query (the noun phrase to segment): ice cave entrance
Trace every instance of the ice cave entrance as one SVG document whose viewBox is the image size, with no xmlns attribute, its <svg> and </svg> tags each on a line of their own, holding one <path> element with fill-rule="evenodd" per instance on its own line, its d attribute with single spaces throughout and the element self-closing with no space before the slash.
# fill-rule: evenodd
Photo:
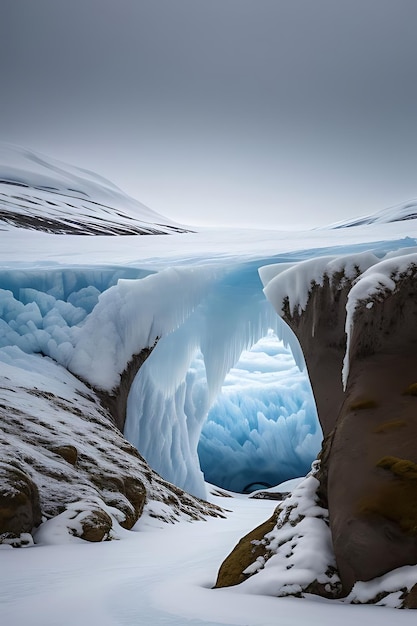
<svg viewBox="0 0 417 626">
<path fill-rule="evenodd" d="M 278 338 L 271 329 L 267 335 L 254 344 L 250 350 L 243 351 L 238 362 L 226 376 L 221 392 L 210 409 L 202 430 L 198 446 L 200 465 L 206 481 L 235 492 L 247 493 L 278 484 L 288 479 L 304 475 L 308 472 L 318 452 L 322 436 L 312 392 L 307 372 L 299 370 L 290 351 Z"/>
</svg>

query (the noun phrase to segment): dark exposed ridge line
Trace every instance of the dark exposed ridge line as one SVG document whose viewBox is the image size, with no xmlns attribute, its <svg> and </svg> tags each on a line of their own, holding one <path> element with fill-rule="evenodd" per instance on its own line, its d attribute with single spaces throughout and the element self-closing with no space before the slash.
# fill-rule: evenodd
<svg viewBox="0 0 417 626">
<path fill-rule="evenodd" d="M 90 236 L 95 235 L 115 236 L 138 235 L 168 235 L 172 233 L 145 226 L 141 229 L 139 226 L 118 224 L 106 223 L 102 225 L 86 224 L 71 225 L 70 218 L 63 217 L 59 220 L 47 217 L 25 215 L 21 213 L 10 211 L 0 210 L 0 220 L 19 228 L 23 228 L 56 234 L 75 235 L 73 234 Z M 178 233 L 183 233 L 192 232 L 167 225 L 163 227 L 170 231 Z M 21 208 L 26 208 L 23 204 Z"/>
</svg>

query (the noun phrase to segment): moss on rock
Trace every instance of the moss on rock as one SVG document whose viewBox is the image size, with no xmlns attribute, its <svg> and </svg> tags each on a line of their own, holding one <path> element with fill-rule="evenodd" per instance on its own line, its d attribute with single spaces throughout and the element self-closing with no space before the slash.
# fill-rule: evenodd
<svg viewBox="0 0 417 626">
<path fill-rule="evenodd" d="M 417 396 L 417 383 L 412 383 L 404 390 L 403 395 L 406 395 Z"/>
<path fill-rule="evenodd" d="M 377 466 L 390 472 L 394 479 L 388 483 L 384 483 L 377 492 L 362 499 L 359 508 L 361 513 L 379 515 L 397 524 L 403 532 L 409 535 L 417 536 L 417 464 L 407 459 L 402 459 L 392 456 L 386 456 L 378 461 Z"/>
<path fill-rule="evenodd" d="M 357 400 L 350 405 L 350 410 L 353 411 L 366 410 L 370 409 L 377 408 L 378 404 L 375 400 L 370 398 L 366 398 L 366 399 Z"/>
<path fill-rule="evenodd" d="M 404 420 L 391 420 L 382 423 L 375 428 L 373 432 L 376 434 L 384 434 L 404 428 L 408 423 Z"/>
</svg>

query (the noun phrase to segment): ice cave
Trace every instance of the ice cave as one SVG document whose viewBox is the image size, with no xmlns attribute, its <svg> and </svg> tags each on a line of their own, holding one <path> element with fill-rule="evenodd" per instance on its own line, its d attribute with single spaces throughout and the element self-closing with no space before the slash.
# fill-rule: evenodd
<svg viewBox="0 0 417 626">
<path fill-rule="evenodd" d="M 204 496 L 204 480 L 232 491 L 245 492 L 274 485 L 307 472 L 319 449 L 322 436 L 311 389 L 298 342 L 264 297 L 256 263 L 209 272 L 203 297 L 187 319 L 174 331 L 161 339 L 138 373 L 129 396 L 125 429 L 125 435 L 138 448 L 150 465 L 164 477 L 194 494 Z M 286 347 L 277 335 L 291 346 Z M 155 438 L 155 428 L 160 435 Z"/>
<path fill-rule="evenodd" d="M 125 435 L 135 445 L 151 466 L 165 478 L 195 495 L 206 497 L 205 481 L 238 492 L 252 491 L 306 473 L 319 448 L 321 435 L 311 390 L 298 343 L 264 296 L 256 262 L 235 265 L 189 266 L 163 269 L 101 266 L 93 268 L 70 267 L 52 270 L 39 268 L 3 270 L 1 276 L 1 347 L 16 345 L 25 352 L 49 356 L 98 389 L 112 389 L 130 356 L 146 345 L 156 345 L 136 376 L 128 397 Z M 296 362 L 291 351 L 278 337 L 291 346 Z"/>
</svg>

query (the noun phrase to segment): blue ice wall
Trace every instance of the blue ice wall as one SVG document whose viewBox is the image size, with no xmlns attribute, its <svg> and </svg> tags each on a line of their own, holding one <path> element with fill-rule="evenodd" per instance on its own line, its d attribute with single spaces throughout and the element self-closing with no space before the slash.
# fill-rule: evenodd
<svg viewBox="0 0 417 626">
<path fill-rule="evenodd" d="M 249 492 L 261 486 L 272 486 L 291 478 L 304 475 L 309 471 L 312 462 L 316 457 L 322 437 L 310 384 L 306 373 L 299 370 L 289 350 L 271 333 L 241 355 L 239 361 L 226 377 L 222 390 L 209 411 L 207 420 L 203 426 L 198 448 L 200 463 L 207 481 L 230 490 L 240 492 Z"/>
<path fill-rule="evenodd" d="M 68 366 L 76 341 L 76 332 L 96 306 L 100 295 L 118 282 L 119 278 L 140 279 L 150 274 L 151 272 L 134 268 L 112 267 L 85 267 L 76 266 L 56 269 L 37 267 L 16 267 L 0 270 L 0 348 L 12 345 L 18 346 L 24 353 L 38 353 L 52 358 L 64 366 Z"/>
</svg>

